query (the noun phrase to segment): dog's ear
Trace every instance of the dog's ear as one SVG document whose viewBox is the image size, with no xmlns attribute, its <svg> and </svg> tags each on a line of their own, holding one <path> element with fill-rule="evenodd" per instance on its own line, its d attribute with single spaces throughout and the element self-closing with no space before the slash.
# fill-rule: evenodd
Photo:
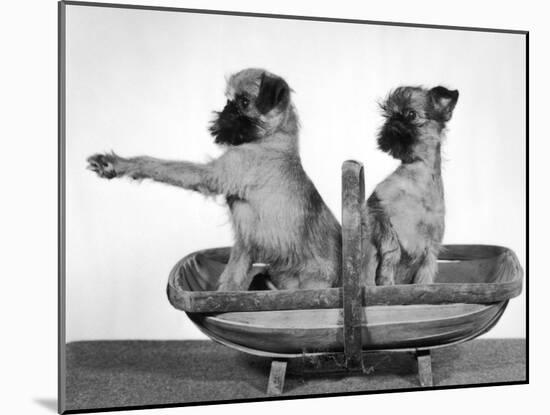
<svg viewBox="0 0 550 415">
<path fill-rule="evenodd" d="M 280 77 L 263 73 L 261 78 L 261 82 L 258 96 L 255 103 L 257 108 L 262 114 L 266 114 L 273 109 L 280 106 L 285 108 L 288 103 L 290 98 L 290 89 L 285 80 Z"/>
<path fill-rule="evenodd" d="M 429 95 L 432 107 L 435 114 L 435 118 L 445 122 L 450 120 L 452 116 L 453 111 L 458 99 L 459 95 L 458 90 L 449 90 L 446 88 L 441 86 L 437 86 L 429 91 Z"/>
</svg>

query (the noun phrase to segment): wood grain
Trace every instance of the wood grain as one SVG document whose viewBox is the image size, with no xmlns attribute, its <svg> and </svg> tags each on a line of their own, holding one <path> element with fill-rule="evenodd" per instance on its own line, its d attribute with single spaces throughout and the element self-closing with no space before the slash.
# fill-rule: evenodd
<svg viewBox="0 0 550 415">
<path fill-rule="evenodd" d="M 431 359 L 431 354 L 429 350 L 423 350 L 421 351 L 417 351 L 416 356 L 417 360 L 419 381 L 422 387 L 430 387 L 434 385 L 433 382 L 432 368 Z"/>
<path fill-rule="evenodd" d="M 354 161 L 345 161 L 342 167 L 342 291 L 342 301 L 344 321 L 344 343 L 345 365 L 350 370 L 363 370 L 361 332 L 362 306 L 364 295 L 361 291 L 360 282 L 362 258 L 361 219 L 361 207 L 365 198 L 364 191 L 364 174 L 362 165 Z"/>
<path fill-rule="evenodd" d="M 439 267 L 440 271 L 434 284 L 419 285 L 371 286 L 361 287 L 361 302 L 362 306 L 382 305 L 470 303 L 487 304 L 508 300 L 520 294 L 522 289 L 523 271 L 514 253 L 506 248 L 494 246 L 472 245 L 446 245 L 445 261 L 457 262 L 440 262 Z M 316 290 L 245 291 L 234 292 L 200 291 L 204 288 L 216 287 L 217 279 L 229 252 L 228 248 L 202 251 L 188 256 L 176 264 L 170 275 L 167 291 L 172 306 L 187 312 L 198 313 L 214 313 L 236 311 L 342 308 L 342 288 Z M 482 257 L 479 251 L 490 257 Z"/>
<path fill-rule="evenodd" d="M 287 364 L 286 360 L 278 360 L 276 359 L 272 361 L 271 366 L 270 373 L 268 381 L 267 393 L 268 395 L 277 396 L 283 393 L 286 372 Z"/>
<path fill-rule="evenodd" d="M 499 303 L 490 305 L 454 304 L 441 306 L 427 305 L 403 306 L 381 306 L 364 308 L 361 328 L 362 350 L 427 348 L 459 341 L 480 334 L 494 323 L 500 316 L 505 304 Z M 341 309 L 313 310 L 226 313 L 213 316 L 195 316 L 197 324 L 208 332 L 231 343 L 241 345 L 250 349 L 279 354 L 290 354 L 344 351 L 343 313 Z"/>
<path fill-rule="evenodd" d="M 334 288 L 321 290 L 236 292 L 231 293 L 211 292 L 199 292 L 181 291 L 169 287 L 168 292 L 169 300 L 174 307 L 190 313 L 216 313 L 238 311 L 295 310 L 306 309 L 329 309 L 342 307 L 342 288 Z M 413 285 L 404 285 L 373 287 L 361 287 L 361 306 L 464 303 L 487 304 L 504 301 L 521 294 L 522 280 L 517 278 L 513 280 L 501 283 L 433 284 L 419 286 Z"/>
</svg>

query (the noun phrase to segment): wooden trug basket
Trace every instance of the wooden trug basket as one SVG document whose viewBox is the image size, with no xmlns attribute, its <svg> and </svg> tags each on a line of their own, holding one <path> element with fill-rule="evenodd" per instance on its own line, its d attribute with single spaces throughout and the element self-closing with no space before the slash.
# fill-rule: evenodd
<svg viewBox="0 0 550 415">
<path fill-rule="evenodd" d="M 430 350 L 470 340 L 491 329 L 505 310 L 508 300 L 520 294 L 522 287 L 523 271 L 514 253 L 507 248 L 485 245 L 446 245 L 439 258 L 438 276 L 432 285 L 361 286 L 362 239 L 367 235 L 361 224 L 361 211 L 365 200 L 363 166 L 356 161 L 345 161 L 342 170 L 342 246 L 343 264 L 342 287 L 317 290 L 298 290 L 222 292 L 215 291 L 217 280 L 228 260 L 230 248 L 216 248 L 193 253 L 180 260 L 171 271 L 167 289 L 169 300 L 175 308 L 185 311 L 193 322 L 214 341 L 244 352 L 273 359 L 267 389 L 268 395 L 282 394 L 287 362 L 290 358 L 316 359 L 319 371 L 336 370 L 365 373 L 364 354 L 376 351 L 399 351 L 416 353 L 420 386 L 433 386 Z"/>
</svg>

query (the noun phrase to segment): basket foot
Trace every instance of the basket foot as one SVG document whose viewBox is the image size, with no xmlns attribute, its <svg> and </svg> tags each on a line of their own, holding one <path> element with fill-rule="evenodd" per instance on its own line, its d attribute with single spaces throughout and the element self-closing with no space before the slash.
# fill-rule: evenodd
<svg viewBox="0 0 550 415">
<path fill-rule="evenodd" d="M 267 390 L 267 395 L 281 395 L 283 392 L 287 363 L 285 360 L 272 360 Z"/>
<path fill-rule="evenodd" d="M 416 355 L 418 366 L 418 373 L 420 385 L 422 387 L 429 387 L 433 386 L 433 380 L 430 350 L 417 350 Z"/>
</svg>

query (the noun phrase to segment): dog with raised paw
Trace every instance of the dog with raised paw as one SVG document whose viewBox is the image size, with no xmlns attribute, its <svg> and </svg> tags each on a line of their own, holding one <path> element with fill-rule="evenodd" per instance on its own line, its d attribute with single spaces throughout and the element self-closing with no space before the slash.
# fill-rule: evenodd
<svg viewBox="0 0 550 415">
<path fill-rule="evenodd" d="M 378 134 L 378 148 L 401 161 L 399 167 L 376 187 L 364 206 L 363 215 L 365 261 L 363 278 L 367 284 L 386 285 L 415 283 L 422 284 L 432 283 L 437 272 L 437 261 L 445 228 L 445 213 L 444 192 L 441 171 L 441 146 L 444 136 L 447 122 L 451 119 L 459 94 L 457 90 L 450 90 L 440 86 L 430 89 L 405 86 L 393 90 L 381 105 L 385 122 Z"/>
<path fill-rule="evenodd" d="M 126 177 L 133 179 L 147 179 L 203 193 L 224 195 L 230 212 L 235 240 L 231 250 L 229 261 L 219 279 L 218 291 L 248 290 L 252 279 L 251 267 L 255 263 L 266 263 L 270 282 L 278 289 L 310 289 L 327 288 L 339 285 L 341 266 L 341 229 L 339 223 L 326 205 L 302 166 L 298 148 L 299 125 L 296 111 L 291 99 L 291 89 L 283 78 L 262 69 L 249 68 L 241 71 L 229 77 L 225 93 L 228 101 L 222 111 L 218 112 L 209 129 L 216 142 L 224 147 L 224 153 L 218 158 L 205 164 L 186 161 L 168 161 L 145 156 L 124 158 L 112 153 L 94 155 L 88 158 L 88 168 L 107 179 Z"/>
</svg>

